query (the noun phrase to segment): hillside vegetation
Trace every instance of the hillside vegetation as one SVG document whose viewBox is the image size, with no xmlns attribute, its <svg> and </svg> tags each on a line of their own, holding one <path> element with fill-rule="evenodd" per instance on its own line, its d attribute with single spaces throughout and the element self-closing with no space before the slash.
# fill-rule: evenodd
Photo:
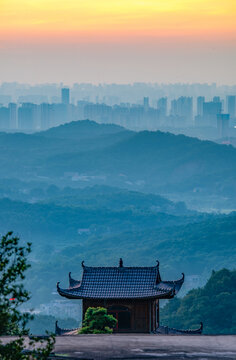
<svg viewBox="0 0 236 360">
<path fill-rule="evenodd" d="M 116 266 L 120 257 L 124 258 L 124 264 L 128 266 L 153 266 L 157 258 L 160 262 L 162 276 L 166 279 L 178 279 L 184 271 L 186 276 L 196 275 L 203 284 L 213 269 L 234 268 L 236 257 L 236 213 L 232 212 L 227 215 L 190 210 L 186 204 L 190 198 L 194 209 L 212 208 L 230 211 L 236 208 L 236 149 L 232 147 L 199 140 L 181 135 L 147 131 L 136 133 L 114 125 L 102 125 L 89 121 L 78 121 L 42 132 L 28 135 L 22 133 L 10 134 L 0 133 L 0 222 L 1 234 L 13 229 L 23 240 L 33 242 L 33 251 L 31 257 L 32 266 L 27 277 L 27 287 L 32 293 L 32 307 L 58 300 L 59 296 L 56 292 L 56 282 L 61 281 L 62 288 L 68 286 L 67 276 L 70 270 L 75 278 L 81 277 L 81 261 L 85 260 L 88 265 Z M 186 294 L 187 287 L 181 292 Z"/>
<path fill-rule="evenodd" d="M 24 134 L 0 134 L 0 178 L 16 178 L 23 181 L 37 181 L 41 180 L 64 187 L 72 184 L 78 186 L 101 184 L 120 187 L 138 191 L 176 196 L 185 200 L 193 196 L 196 202 L 211 199 L 215 205 L 219 206 L 219 200 L 225 204 L 228 200 L 231 209 L 236 207 L 236 149 L 231 146 L 221 145 L 208 141 L 203 141 L 182 135 L 174 135 L 169 133 L 144 131 L 139 133 L 135 133 L 114 125 L 101 125 L 87 120 L 75 122 L 57 127 L 40 133 L 28 135 Z"/>
<path fill-rule="evenodd" d="M 118 258 L 123 257 L 125 266 L 154 266 L 156 258 L 160 261 L 160 268 L 163 279 L 177 280 L 183 271 L 187 275 L 198 275 L 203 283 L 213 269 L 219 269 L 226 266 L 232 269 L 235 265 L 236 241 L 236 215 L 210 217 L 206 220 L 177 226 L 168 226 L 143 230 L 124 231 L 121 221 L 119 233 L 113 231 L 105 233 L 92 233 L 78 234 L 77 238 L 69 235 L 63 238 L 58 236 L 57 241 L 48 242 L 48 235 L 44 240 L 43 231 L 36 240 L 37 257 L 32 259 L 32 266 L 29 286 L 34 295 L 34 300 L 38 302 L 52 299 L 51 293 L 56 290 L 56 282 L 61 281 L 62 287 L 68 287 L 68 274 L 70 270 L 75 278 L 80 279 L 82 270 L 81 265 L 83 259 L 88 266 L 118 266 Z M 45 253 L 48 254 L 45 260 Z"/>
<path fill-rule="evenodd" d="M 42 136 L 48 138 L 60 138 L 64 140 L 67 139 L 73 140 L 86 139 L 93 139 L 97 137 L 105 138 L 107 135 L 111 135 L 123 133 L 132 133 L 132 132 L 120 126 L 112 124 L 99 124 L 93 121 L 87 120 L 82 121 L 74 121 L 67 124 L 61 125 L 57 127 L 51 128 L 45 131 L 38 133 L 38 136 Z"/>
<path fill-rule="evenodd" d="M 213 271 L 211 276 L 206 285 L 202 288 L 192 290 L 182 299 L 176 298 L 168 302 L 168 303 L 161 311 L 161 319 L 162 323 L 171 327 L 182 328 L 197 328 L 202 320 L 204 324 L 204 334 L 236 334 L 236 270 L 230 271 L 226 269 L 223 269 L 219 271 Z"/>
</svg>

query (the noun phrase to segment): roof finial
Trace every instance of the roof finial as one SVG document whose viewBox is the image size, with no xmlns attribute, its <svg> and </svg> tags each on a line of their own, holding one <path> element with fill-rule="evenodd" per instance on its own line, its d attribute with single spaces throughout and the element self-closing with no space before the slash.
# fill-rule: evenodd
<svg viewBox="0 0 236 360">
<path fill-rule="evenodd" d="M 59 286 L 60 282 L 57 282 L 57 290 L 61 289 L 60 288 Z"/>
<path fill-rule="evenodd" d="M 159 267 L 160 263 L 157 259 L 156 261 L 157 263 L 157 267 Z"/>
<path fill-rule="evenodd" d="M 123 262 L 122 258 L 120 258 L 119 265 L 119 267 L 123 267 Z"/>
<path fill-rule="evenodd" d="M 83 260 L 81 264 L 83 268 L 85 267 L 84 262 Z"/>
</svg>

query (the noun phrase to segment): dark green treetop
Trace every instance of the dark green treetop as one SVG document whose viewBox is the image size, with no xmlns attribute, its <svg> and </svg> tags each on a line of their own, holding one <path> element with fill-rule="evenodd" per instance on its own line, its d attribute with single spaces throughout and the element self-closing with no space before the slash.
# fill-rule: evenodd
<svg viewBox="0 0 236 360">
<path fill-rule="evenodd" d="M 28 334 L 26 327 L 28 320 L 33 318 L 30 314 L 21 312 L 19 307 L 31 298 L 28 291 L 24 289 L 22 282 L 25 278 L 25 272 L 30 266 L 27 260 L 27 256 L 31 251 L 31 244 L 27 242 L 27 246 L 19 246 L 19 238 L 14 236 L 12 232 L 9 232 L 0 239 L 0 335 L 16 335 L 15 339 L 6 345 L 0 344 L 0 359 L 5 360 L 14 360 L 37 359 L 46 360 L 51 352 L 52 351 L 55 340 L 53 336 L 48 336 L 46 343 L 42 344 L 43 341 L 39 341 L 35 338 L 31 338 L 29 342 L 30 348 L 30 352 L 25 351 L 25 340 L 24 335 Z"/>
<path fill-rule="evenodd" d="M 107 309 L 100 307 L 89 307 L 86 312 L 84 317 L 83 326 L 79 331 L 80 334 L 95 334 L 112 333 L 117 321 L 112 315 L 108 315 L 107 313 Z"/>
<path fill-rule="evenodd" d="M 161 308 L 161 320 L 163 325 L 167 325 L 171 327 L 187 329 L 197 327 L 200 322 L 204 320 L 204 334 L 236 334 L 236 270 L 223 269 L 218 271 L 212 271 L 212 275 L 204 287 L 192 290 L 183 298 L 176 298 L 168 302 L 162 310 Z"/>
</svg>

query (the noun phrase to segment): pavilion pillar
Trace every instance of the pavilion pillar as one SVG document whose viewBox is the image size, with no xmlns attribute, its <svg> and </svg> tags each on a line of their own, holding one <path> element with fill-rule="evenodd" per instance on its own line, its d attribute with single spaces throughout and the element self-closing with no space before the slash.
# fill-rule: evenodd
<svg viewBox="0 0 236 360">
<path fill-rule="evenodd" d="M 159 328 L 160 324 L 159 311 L 159 299 L 157 299 L 156 302 L 156 328 Z"/>
</svg>

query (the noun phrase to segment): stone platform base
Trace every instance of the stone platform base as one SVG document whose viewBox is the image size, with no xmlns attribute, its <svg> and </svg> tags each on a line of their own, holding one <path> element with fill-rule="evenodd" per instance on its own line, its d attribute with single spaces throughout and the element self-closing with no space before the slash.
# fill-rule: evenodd
<svg viewBox="0 0 236 360">
<path fill-rule="evenodd" d="M 184 360 L 188 359 L 195 360 L 236 360 L 236 336 L 206 336 L 202 335 L 198 336 L 158 335 L 136 335 L 114 334 L 112 335 L 87 335 L 65 336 L 60 336 L 56 338 L 55 355 L 54 359 L 89 359 L 100 360 L 125 359 L 129 360 L 134 359 L 145 360 L 143 359 L 155 360 L 159 359 L 166 360 Z M 11 340 L 8 338 L 0 338 L 0 341 L 5 342 Z"/>
</svg>

